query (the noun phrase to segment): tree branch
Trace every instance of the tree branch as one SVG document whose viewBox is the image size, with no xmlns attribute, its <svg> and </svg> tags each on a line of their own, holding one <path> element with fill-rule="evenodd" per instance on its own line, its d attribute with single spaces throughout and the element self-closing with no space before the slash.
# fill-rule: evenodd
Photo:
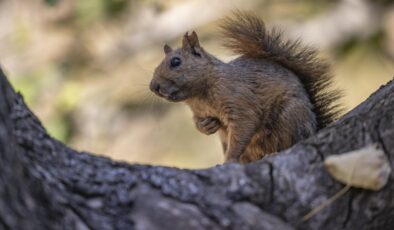
<svg viewBox="0 0 394 230">
<path fill-rule="evenodd" d="M 394 229 L 393 175 L 390 175 L 389 183 L 381 191 L 375 192 L 354 188 L 308 221 L 302 222 L 302 216 L 345 186 L 333 180 L 323 167 L 323 160 L 329 155 L 342 153 L 360 148 L 372 143 L 380 143 L 392 164 L 394 159 L 394 80 L 381 88 L 366 101 L 338 121 L 318 133 L 314 136 L 297 144 L 288 150 L 247 165 L 231 164 L 220 165 L 204 170 L 185 170 L 173 168 L 123 163 L 71 149 L 51 138 L 31 111 L 26 107 L 21 96 L 15 93 L 2 72 L 0 75 L 0 229 L 271 229 Z"/>
</svg>

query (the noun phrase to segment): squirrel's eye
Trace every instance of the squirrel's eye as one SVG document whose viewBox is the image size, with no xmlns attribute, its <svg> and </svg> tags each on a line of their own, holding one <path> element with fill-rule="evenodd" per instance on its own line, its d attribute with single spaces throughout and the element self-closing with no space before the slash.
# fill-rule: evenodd
<svg viewBox="0 0 394 230">
<path fill-rule="evenodd" d="M 176 67 L 180 65 L 181 63 L 181 59 L 177 57 L 173 57 L 170 61 L 170 66 L 172 67 Z"/>
</svg>

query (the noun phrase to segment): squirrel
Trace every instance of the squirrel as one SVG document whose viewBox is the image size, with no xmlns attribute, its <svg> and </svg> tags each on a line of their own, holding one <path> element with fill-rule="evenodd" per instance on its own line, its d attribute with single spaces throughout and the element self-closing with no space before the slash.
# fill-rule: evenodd
<svg viewBox="0 0 394 230">
<path fill-rule="evenodd" d="M 299 40 L 294 41 L 284 40 L 281 32 L 274 28 L 270 30 L 266 29 L 264 22 L 257 16 L 249 12 L 236 11 L 232 16 L 225 18 L 220 26 L 224 40 L 223 45 L 241 56 L 227 63 L 223 62 L 206 51 L 201 47 L 196 32 L 186 33 L 183 37 L 181 48 L 173 49 L 168 45 L 164 45 L 165 57 L 155 70 L 149 86 L 152 92 L 172 102 L 178 102 L 182 101 L 188 104 L 193 113 L 193 118 L 198 130 L 208 135 L 218 132 L 222 143 L 226 162 L 246 163 L 258 160 L 268 155 L 288 148 L 299 141 L 308 137 L 335 120 L 341 111 L 338 101 L 340 97 L 340 91 L 332 87 L 333 82 L 329 69 L 329 65 L 318 59 L 316 49 L 302 46 Z"/>
</svg>

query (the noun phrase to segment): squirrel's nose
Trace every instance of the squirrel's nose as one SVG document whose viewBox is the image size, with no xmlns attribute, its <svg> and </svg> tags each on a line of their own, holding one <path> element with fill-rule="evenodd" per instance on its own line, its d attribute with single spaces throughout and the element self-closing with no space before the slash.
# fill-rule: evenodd
<svg viewBox="0 0 394 230">
<path fill-rule="evenodd" d="M 155 92 L 159 92 L 160 88 L 160 84 L 156 82 L 152 81 L 150 84 L 150 90 Z"/>
</svg>

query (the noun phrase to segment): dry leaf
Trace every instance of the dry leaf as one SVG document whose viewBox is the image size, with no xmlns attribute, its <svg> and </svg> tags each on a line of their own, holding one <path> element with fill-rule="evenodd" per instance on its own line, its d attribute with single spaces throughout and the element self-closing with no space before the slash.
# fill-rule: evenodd
<svg viewBox="0 0 394 230">
<path fill-rule="evenodd" d="M 324 164 L 331 175 L 337 180 L 341 182 L 352 186 L 376 191 L 381 189 L 387 183 L 391 170 L 390 165 L 384 152 L 377 144 L 373 144 L 366 147 L 353 151 L 339 155 L 333 155 L 327 158 L 324 162 Z"/>
</svg>

